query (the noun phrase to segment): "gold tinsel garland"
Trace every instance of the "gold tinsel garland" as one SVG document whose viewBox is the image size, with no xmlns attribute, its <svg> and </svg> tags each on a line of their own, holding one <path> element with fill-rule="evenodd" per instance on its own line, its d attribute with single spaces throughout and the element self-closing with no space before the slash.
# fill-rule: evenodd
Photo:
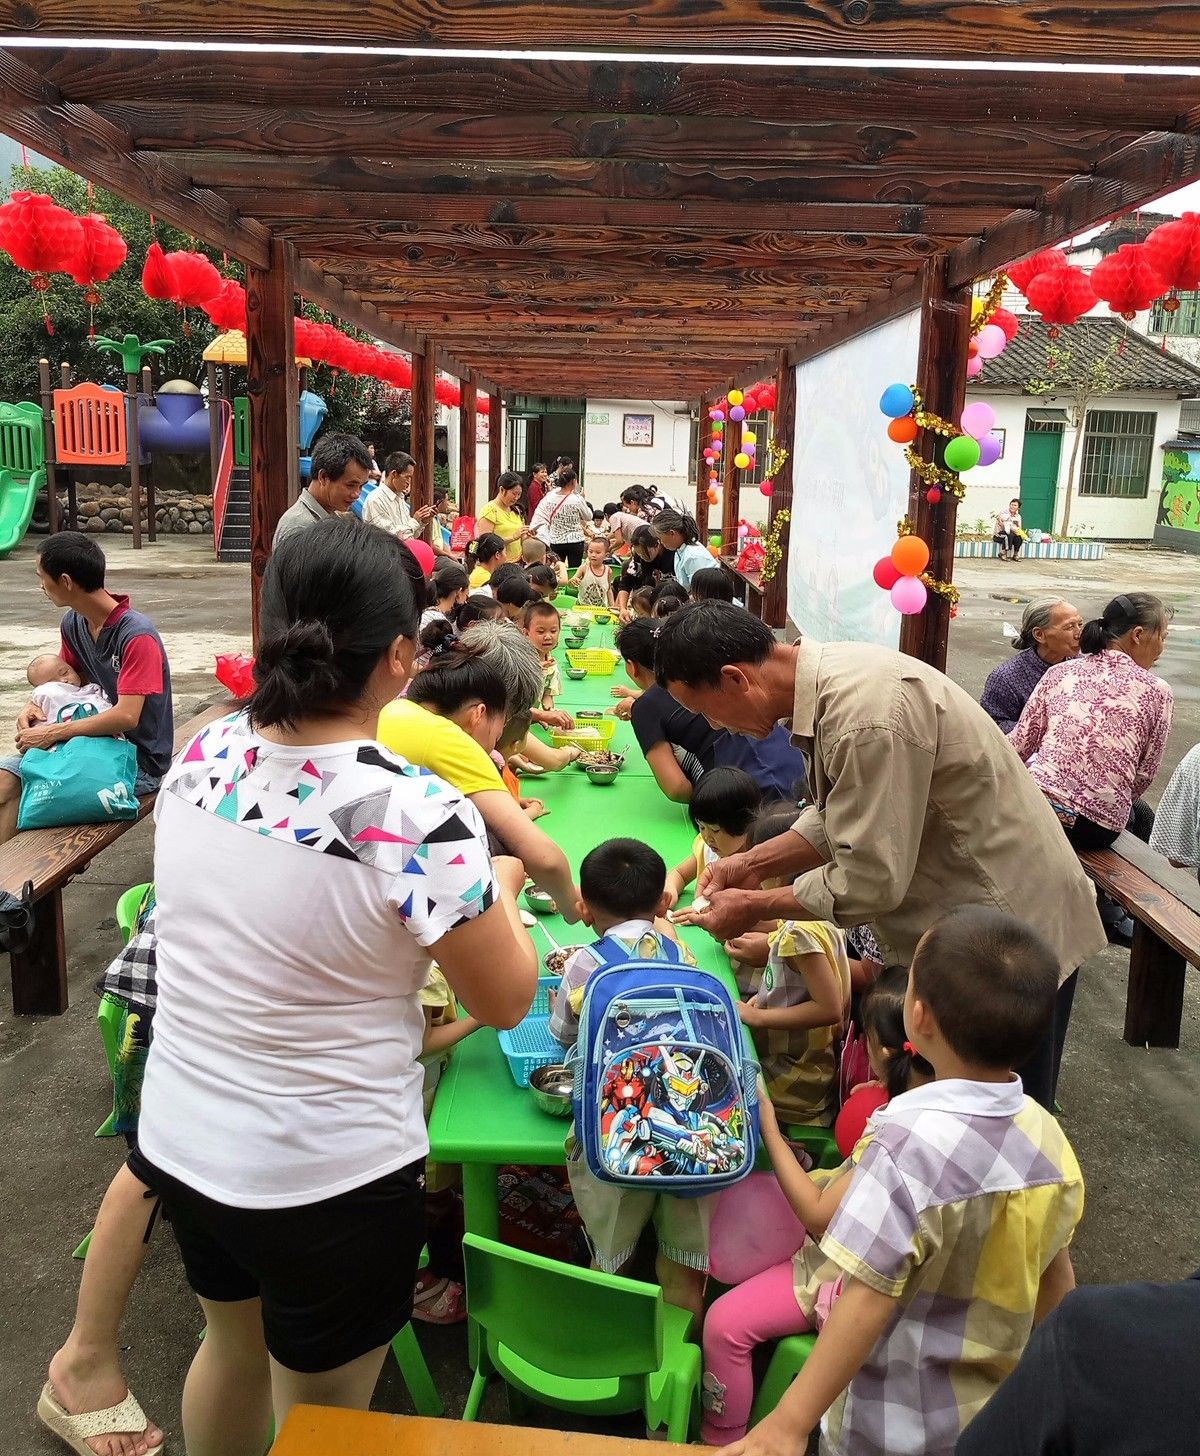
<svg viewBox="0 0 1200 1456">
<path fill-rule="evenodd" d="M 977 336 L 991 320 L 996 311 L 1001 305 L 1003 295 L 1008 283 L 1007 275 L 1003 272 L 998 272 L 995 277 L 978 313 L 971 318 L 970 331 L 972 337 Z"/>
<path fill-rule="evenodd" d="M 760 575 L 761 582 L 765 584 L 774 579 L 782 558 L 781 537 L 785 528 L 791 517 L 790 509 L 784 508 L 777 513 L 772 522 L 769 530 L 762 541 L 764 557 Z"/>
<path fill-rule="evenodd" d="M 789 457 L 789 451 L 782 446 L 777 438 L 770 438 L 767 443 L 767 459 L 764 480 L 771 480 Z"/>
</svg>

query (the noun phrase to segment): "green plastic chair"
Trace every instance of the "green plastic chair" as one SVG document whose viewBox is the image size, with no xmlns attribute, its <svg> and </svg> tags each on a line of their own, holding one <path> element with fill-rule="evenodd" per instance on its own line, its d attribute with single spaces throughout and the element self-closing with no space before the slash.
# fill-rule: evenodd
<svg viewBox="0 0 1200 1456">
<path fill-rule="evenodd" d="M 426 1417 L 443 1417 L 444 1408 L 419 1344 L 413 1324 L 410 1320 L 391 1341 L 391 1350 L 414 1405 L 416 1415 Z"/>
<path fill-rule="evenodd" d="M 838 1168 L 844 1160 L 839 1152 L 832 1128 L 816 1125 L 788 1125 L 783 1128 L 785 1136 L 791 1143 L 803 1146 L 813 1159 L 813 1167 L 823 1169 Z"/>
<path fill-rule="evenodd" d="M 101 998 L 97 1013 L 97 1021 L 110 1079 L 113 1075 L 117 1051 L 117 1036 L 124 1004 L 121 1000 L 106 993 Z M 148 882 L 128 888 L 120 897 L 115 908 L 115 916 L 123 944 L 127 944 L 132 936 L 138 909 L 146 892 L 150 887 Z M 95 1133 L 96 1137 L 114 1136 L 111 1112 Z"/>
<path fill-rule="evenodd" d="M 774 1410 L 792 1382 L 803 1367 L 815 1344 L 816 1334 L 809 1333 L 786 1337 L 778 1342 L 762 1382 L 756 1394 L 751 1413 L 750 1426 L 755 1425 Z"/>
<path fill-rule="evenodd" d="M 702 1366 L 700 1348 L 688 1342 L 692 1316 L 665 1302 L 658 1286 L 560 1263 L 468 1233 L 463 1240 L 469 1310 L 481 1333 L 475 1373 L 462 1419 L 476 1421 L 489 1376 L 498 1373 L 507 1384 L 511 1414 L 519 1417 L 527 1399 L 567 1411 L 601 1416 L 643 1410 L 649 1429 L 665 1427 L 669 1442 L 685 1443 L 698 1408 Z"/>
<path fill-rule="evenodd" d="M 115 916 L 122 938 L 122 943 L 127 944 L 132 936 L 138 909 L 145 894 L 150 888 L 150 882 L 128 888 L 120 897 L 116 905 Z"/>
</svg>

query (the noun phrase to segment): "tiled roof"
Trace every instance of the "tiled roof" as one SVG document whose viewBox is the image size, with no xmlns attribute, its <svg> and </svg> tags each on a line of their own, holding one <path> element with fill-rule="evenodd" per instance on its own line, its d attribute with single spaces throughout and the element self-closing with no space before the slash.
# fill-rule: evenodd
<svg viewBox="0 0 1200 1456">
<path fill-rule="evenodd" d="M 1087 316 L 1074 325 L 1063 327 L 1055 343 L 1060 350 L 1069 350 L 1069 359 L 1058 367 L 1058 375 L 1068 386 L 1081 365 L 1124 343 L 1123 351 L 1114 355 L 1111 372 L 1123 392 L 1162 391 L 1181 396 L 1200 396 L 1200 369 L 1167 352 L 1115 317 Z M 1049 345 L 1046 326 L 1037 319 L 1021 314 L 1019 333 L 999 358 L 988 361 L 979 380 L 968 387 L 985 393 L 988 387 L 1021 387 L 1031 378 L 1047 378 Z"/>
</svg>

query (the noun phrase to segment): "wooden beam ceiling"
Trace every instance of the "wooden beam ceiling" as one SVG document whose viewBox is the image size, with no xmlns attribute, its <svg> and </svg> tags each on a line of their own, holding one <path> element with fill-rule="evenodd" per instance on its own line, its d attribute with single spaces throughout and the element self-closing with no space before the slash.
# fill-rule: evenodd
<svg viewBox="0 0 1200 1456">
<path fill-rule="evenodd" d="M 840 67 L 424 57 L 118 50 L 101 45 L 85 51 L 42 46 L 0 56 L 0 128 L 235 255 L 262 262 L 274 237 L 293 249 L 297 290 L 344 319 L 416 355 L 432 346 L 438 365 L 461 376 L 474 369 L 508 390 L 685 397 L 772 372 L 779 351 L 794 362 L 915 305 L 926 261 L 947 255 L 952 286 L 1200 175 L 1200 85 L 1194 77 L 1055 75 Z M 918 37 L 927 58 L 954 32 L 1005 38 L 997 52 L 1018 57 L 1036 6 L 1016 0 L 966 21 L 960 3 L 848 0 L 780 20 L 774 0 L 714 0 L 704 18 L 706 46 L 735 12 L 753 28 L 770 8 L 777 37 L 797 26 L 845 28 L 852 11 L 862 34 Z M 279 40 L 292 22 L 282 0 L 250 0 L 213 32 L 187 1 L 145 13 L 130 0 L 114 0 L 87 33 L 112 36 L 137 8 L 138 37 L 180 36 L 194 20 L 208 39 L 230 40 L 248 26 Z M 388 9 L 393 37 L 428 7 L 432 28 L 479 24 L 512 38 L 533 10 L 486 0 L 423 0 Z M 1062 47 L 1119 29 L 1116 3 L 1059 7 L 1037 43 Z M 1128 2 L 1120 24 L 1160 27 L 1136 46 L 1168 45 L 1191 23 L 1200 40 L 1200 10 Z M 0 0 L 0 19 L 50 35 L 78 0 Z M 539 12 L 551 27 L 585 18 L 595 46 L 612 28 L 613 12 L 565 0 Z M 686 8 L 682 0 L 645 0 L 627 15 L 662 36 Z M 340 15 L 337 41 L 347 42 L 382 11 L 378 0 Z M 315 44 L 330 8 L 323 0 L 295 22 Z"/>
<path fill-rule="evenodd" d="M 847 57 L 997 58 L 1167 65 L 1200 49 L 1200 16 L 1189 0 L 1143 3 L 1132 0 L 1062 0 L 1007 0 L 1003 5 L 965 6 L 958 0 L 839 0 L 834 3 L 781 6 L 771 0 L 709 0 L 700 32 L 692 0 L 619 0 L 599 8 L 590 0 L 517 0 L 498 5 L 494 0 L 407 0 L 402 6 L 385 0 L 369 0 L 352 6 L 319 0 L 298 8 L 287 0 L 244 0 L 214 17 L 205 4 L 172 3 L 149 9 L 138 0 L 4 0 L 0 5 L 0 34 L 51 39 L 80 36 L 169 40 L 525 50 L 716 52 L 735 55 L 814 54 Z"/>
</svg>

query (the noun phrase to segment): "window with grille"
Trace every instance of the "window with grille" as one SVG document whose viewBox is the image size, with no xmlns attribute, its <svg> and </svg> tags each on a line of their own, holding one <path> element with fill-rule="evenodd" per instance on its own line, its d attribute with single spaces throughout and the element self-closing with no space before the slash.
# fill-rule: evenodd
<svg viewBox="0 0 1200 1456">
<path fill-rule="evenodd" d="M 1130 498 L 1145 497 L 1148 491 L 1156 417 L 1156 412 L 1089 410 L 1086 415 L 1079 494 L 1083 496 L 1101 496 Z"/>
<path fill-rule="evenodd" d="M 734 423 L 725 425 L 726 432 L 734 431 L 733 438 L 738 441 L 742 428 L 750 428 L 756 434 L 756 455 L 750 466 L 744 471 L 739 473 L 740 484 L 744 488 L 760 486 L 764 481 L 768 458 L 767 444 L 771 436 L 771 414 L 764 410 L 748 416 L 741 424 Z"/>
<path fill-rule="evenodd" d="M 1148 328 L 1150 332 L 1187 337 L 1200 336 L 1200 291 L 1186 291 L 1176 294 L 1179 306 L 1175 312 L 1168 312 L 1163 307 L 1165 299 L 1156 300 L 1151 308 Z"/>
</svg>

